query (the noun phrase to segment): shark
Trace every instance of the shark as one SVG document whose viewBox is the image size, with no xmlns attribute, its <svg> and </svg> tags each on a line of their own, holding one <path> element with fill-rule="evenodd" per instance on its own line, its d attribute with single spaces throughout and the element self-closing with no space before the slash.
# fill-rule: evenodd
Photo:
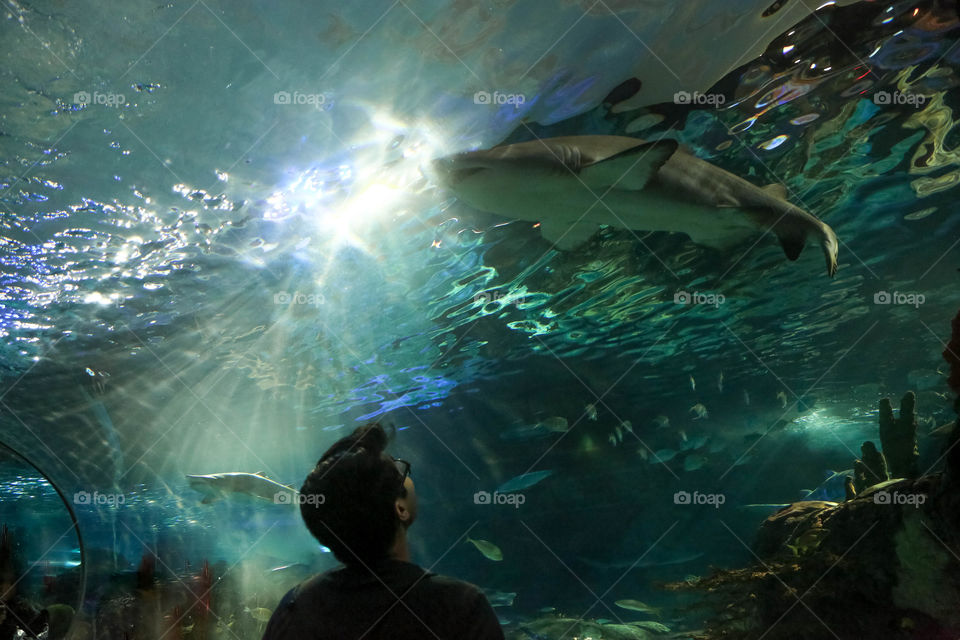
<svg viewBox="0 0 960 640">
<path fill-rule="evenodd" d="M 809 212 L 789 202 L 784 185 L 772 184 L 760 187 L 702 159 L 670 139 L 651 141 L 625 136 L 583 135 L 540 139 L 451 155 L 431 161 L 431 178 L 469 206 L 492 214 L 539 223 L 540 234 L 558 250 L 573 250 L 584 244 L 603 225 L 637 231 L 684 232 L 694 243 L 723 251 L 764 231 L 775 234 L 788 260 L 797 260 L 808 239 L 820 243 L 830 277 L 837 271 L 838 239 L 832 228 Z"/>
<path fill-rule="evenodd" d="M 241 494 L 268 501 L 278 504 L 298 504 L 299 492 L 295 489 L 277 482 L 267 477 L 261 472 L 254 473 L 238 472 L 223 472 L 225 473 L 186 475 L 190 487 L 203 495 L 202 503 L 207 504 L 234 494 Z"/>
</svg>

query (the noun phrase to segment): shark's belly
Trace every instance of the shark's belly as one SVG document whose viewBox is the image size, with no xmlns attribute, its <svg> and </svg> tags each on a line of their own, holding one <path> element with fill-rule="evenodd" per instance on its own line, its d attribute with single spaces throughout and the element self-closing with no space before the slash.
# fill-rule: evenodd
<svg viewBox="0 0 960 640">
<path fill-rule="evenodd" d="M 504 180 L 494 188 L 482 188 L 474 184 L 460 184 L 455 193 L 462 201 L 475 208 L 507 217 L 535 222 L 549 221 L 564 224 L 590 223 L 640 231 L 661 231 L 686 233 L 696 242 L 710 246 L 725 246 L 748 235 L 755 227 L 747 215 L 735 208 L 719 208 L 683 199 L 654 184 L 639 191 L 618 189 L 592 191 L 572 177 L 531 181 L 519 179 Z"/>
</svg>

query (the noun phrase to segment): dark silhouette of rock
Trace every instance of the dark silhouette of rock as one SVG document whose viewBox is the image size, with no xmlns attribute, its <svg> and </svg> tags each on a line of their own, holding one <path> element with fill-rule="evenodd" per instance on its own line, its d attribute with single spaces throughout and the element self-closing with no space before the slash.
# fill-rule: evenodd
<svg viewBox="0 0 960 640">
<path fill-rule="evenodd" d="M 872 441 L 865 441 L 861 446 L 861 459 L 855 461 L 854 468 L 854 487 L 857 493 L 863 492 L 866 488 L 889 479 L 887 464 L 883 453 L 879 452 Z"/>
<path fill-rule="evenodd" d="M 886 397 L 879 402 L 879 431 L 882 449 L 892 477 L 914 478 L 918 476 L 917 462 L 919 454 L 917 443 L 916 397 L 913 391 L 908 391 L 901 400 L 899 417 L 895 419 L 890 401 Z"/>
</svg>

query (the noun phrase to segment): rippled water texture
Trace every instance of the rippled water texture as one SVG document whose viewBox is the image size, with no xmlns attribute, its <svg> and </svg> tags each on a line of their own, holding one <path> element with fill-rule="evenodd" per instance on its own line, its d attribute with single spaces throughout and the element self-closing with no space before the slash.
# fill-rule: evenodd
<svg viewBox="0 0 960 640">
<path fill-rule="evenodd" d="M 958 306 L 957 123 L 960 19 L 952 2 L 932 2 L 805 2 L 558 2 L 404 2 L 385 4 L 182 2 L 66 3 L 5 2 L 0 32 L 0 357 L 5 387 L 1 440 L 29 456 L 66 494 L 97 490 L 127 496 L 122 505 L 74 504 L 93 545 L 133 567 L 148 548 L 170 549 L 172 575 L 207 558 L 239 561 L 238 550 L 257 541 L 264 566 L 317 551 L 295 518 L 198 503 L 183 474 L 258 470 L 295 486 L 330 443 L 371 418 L 393 424 L 422 487 L 425 523 L 413 547 L 423 563 L 438 557 L 479 517 L 484 536 L 502 526 L 504 556 L 554 552 L 536 573 L 515 567 L 493 576 L 459 545 L 440 569 L 489 586 L 540 589 L 533 602 L 579 601 L 558 558 L 614 563 L 670 529 L 665 559 L 696 556 L 702 564 L 742 561 L 747 553 L 717 524 L 672 512 L 671 494 L 695 472 L 702 487 L 718 482 L 741 503 L 787 502 L 822 481 L 824 469 L 847 469 L 864 438 L 875 437 L 877 399 L 915 389 L 923 421 L 940 424 L 950 415 L 940 356 Z M 782 184 L 793 201 L 830 224 L 840 239 L 840 270 L 829 279 L 817 246 L 789 263 L 771 233 L 721 252 L 693 244 L 685 235 L 604 229 L 578 251 L 555 251 L 534 225 L 474 211 L 437 186 L 423 169 L 431 158 L 499 143 L 570 134 L 608 134 L 677 140 L 699 156 L 758 185 Z M 473 492 L 543 468 L 553 471 L 521 514 L 540 542 L 510 516 L 474 514 Z M 651 465 L 698 436 L 710 444 L 669 464 Z M 748 540 L 761 517 L 728 520 Z M 536 427 L 550 416 L 566 419 L 569 430 Z M 791 421 L 754 447 L 748 444 L 783 419 Z M 933 463 L 933 445 L 923 442 L 920 455 Z M 596 528 L 609 532 L 598 549 Z"/>
</svg>

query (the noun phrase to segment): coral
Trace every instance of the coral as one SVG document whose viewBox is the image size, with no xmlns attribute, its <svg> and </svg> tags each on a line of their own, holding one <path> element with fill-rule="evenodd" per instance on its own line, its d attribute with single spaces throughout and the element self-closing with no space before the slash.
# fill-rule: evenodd
<svg viewBox="0 0 960 640">
<path fill-rule="evenodd" d="M 944 587 L 954 581 L 951 577 L 951 558 L 948 551 L 931 533 L 922 521 L 922 512 L 914 510 L 905 514 L 902 528 L 894 537 L 895 550 L 900 563 L 897 582 L 892 591 L 892 601 L 898 608 L 919 610 L 944 623 L 955 625 L 960 624 L 960 612 L 957 608 L 956 597 L 956 584 L 951 588 Z"/>
<path fill-rule="evenodd" d="M 956 394 L 960 395 L 960 312 L 958 312 L 951 324 L 952 329 L 951 338 L 946 348 L 942 353 L 943 358 L 950 366 L 950 374 L 948 379 L 948 383 L 950 387 Z"/>
<path fill-rule="evenodd" d="M 855 498 L 857 494 L 853 477 L 847 476 L 845 480 L 845 500 L 851 500 Z"/>
<path fill-rule="evenodd" d="M 869 487 L 889 479 L 887 463 L 884 454 L 878 451 L 872 441 L 865 441 L 861 446 L 861 459 L 855 461 L 854 468 L 854 487 L 857 494 Z"/>
<path fill-rule="evenodd" d="M 913 391 L 908 391 L 901 400 L 899 417 L 895 419 L 890 401 L 886 397 L 879 402 L 879 432 L 882 449 L 892 477 L 913 478 L 918 477 L 917 460 L 919 456 L 917 442 L 916 396 Z"/>
<path fill-rule="evenodd" d="M 527 640 L 534 638 L 545 640 L 558 640 L 562 638 L 589 637 L 606 640 L 650 640 L 656 636 L 658 632 L 652 632 L 641 626 L 648 623 L 602 624 L 594 621 L 557 616 L 544 616 L 535 620 L 524 623 L 516 630 L 507 635 L 508 640 Z"/>
<path fill-rule="evenodd" d="M 811 501 L 794 503 L 768 518 L 761 527 L 753 548 L 760 561 L 749 568 L 719 570 L 692 583 L 672 583 L 665 586 L 670 590 L 698 591 L 704 595 L 703 607 L 713 610 L 706 622 L 706 638 L 713 640 L 755 639 L 792 640 L 799 638 L 883 638 L 887 639 L 956 638 L 960 632 L 960 610 L 955 606 L 960 596 L 960 561 L 948 551 L 960 532 L 956 493 L 944 495 L 939 489 L 943 478 L 937 474 L 917 479 L 897 479 L 879 483 L 853 499 L 842 503 Z M 803 544 L 804 551 L 795 555 L 787 547 Z M 796 606 L 798 596 L 802 596 L 805 607 Z M 837 594 L 842 594 L 843 606 L 837 606 Z"/>
<path fill-rule="evenodd" d="M 960 494 L 960 419 L 956 422 L 951 433 L 945 442 L 942 454 L 945 460 L 944 481 L 944 487 L 949 489 L 955 493 Z"/>
</svg>

